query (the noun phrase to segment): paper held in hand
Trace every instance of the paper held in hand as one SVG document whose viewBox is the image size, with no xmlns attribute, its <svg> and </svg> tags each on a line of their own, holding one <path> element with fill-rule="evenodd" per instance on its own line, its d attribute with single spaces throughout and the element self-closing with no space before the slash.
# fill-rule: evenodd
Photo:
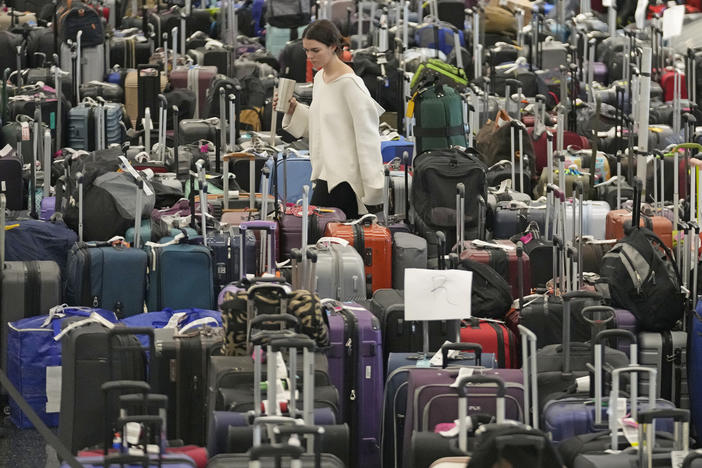
<svg viewBox="0 0 702 468">
<path fill-rule="evenodd" d="M 405 320 L 423 321 L 430 320 L 457 320 L 471 318 L 472 272 L 457 270 L 405 269 Z"/>
</svg>

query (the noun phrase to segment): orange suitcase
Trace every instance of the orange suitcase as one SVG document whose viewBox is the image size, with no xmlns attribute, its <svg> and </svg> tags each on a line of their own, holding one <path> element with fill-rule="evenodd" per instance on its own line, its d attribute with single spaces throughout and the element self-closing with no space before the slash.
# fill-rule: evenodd
<svg viewBox="0 0 702 468">
<path fill-rule="evenodd" d="M 364 261 L 368 296 L 378 289 L 392 288 L 392 236 L 389 229 L 377 223 L 377 217 L 372 214 L 368 214 L 355 221 L 346 223 L 328 223 L 324 236 L 341 238 L 349 242 L 360 254 Z"/>
<path fill-rule="evenodd" d="M 664 216 L 644 216 L 642 213 L 641 217 L 640 226 L 648 228 L 656 234 L 666 246 L 672 249 L 673 245 L 672 233 L 673 229 L 672 222 Z M 625 225 L 631 225 L 632 216 L 632 212 L 627 210 L 613 210 L 608 213 L 606 219 L 606 238 L 619 240 L 625 236 Z"/>
</svg>

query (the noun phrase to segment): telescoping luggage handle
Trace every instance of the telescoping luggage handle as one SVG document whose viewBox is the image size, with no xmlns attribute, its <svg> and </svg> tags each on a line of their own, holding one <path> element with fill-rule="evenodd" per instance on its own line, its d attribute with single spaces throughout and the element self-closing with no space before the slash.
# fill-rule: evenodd
<svg viewBox="0 0 702 468">
<path fill-rule="evenodd" d="M 252 212 L 255 211 L 255 155 L 251 153 L 241 152 L 227 153 L 222 157 L 224 173 L 223 176 L 223 188 L 224 208 L 225 210 L 229 209 L 229 161 L 239 159 L 249 159 L 249 208 Z M 267 193 L 262 193 L 263 200 L 267 198 Z"/>
<path fill-rule="evenodd" d="M 602 422 L 603 392 L 603 370 L 605 359 L 605 348 L 602 341 L 613 337 L 629 339 L 630 345 L 630 366 L 637 366 L 637 340 L 636 335 L 627 330 L 618 329 L 602 330 L 593 338 L 593 357 L 594 367 L 590 369 L 594 374 L 595 426 L 601 426 Z M 638 374 L 633 372 L 630 381 L 630 409 L 632 417 L 635 419 L 638 411 L 638 385 L 637 378 Z M 614 313 L 614 309 L 606 306 L 591 306 L 583 309 L 583 315 L 589 310 L 597 309 Z"/>
<path fill-rule="evenodd" d="M 674 433 L 674 449 L 686 454 L 689 452 L 689 431 L 690 411 L 686 409 L 653 409 L 646 411 L 642 411 L 639 415 L 639 424 L 638 429 L 639 437 L 639 462 L 638 466 L 644 468 L 654 468 L 653 451 L 655 443 L 655 427 L 653 425 L 657 419 L 673 419 L 675 424 Z"/>
<path fill-rule="evenodd" d="M 295 425 L 281 426 L 274 426 L 273 431 L 277 443 L 281 443 L 282 438 L 286 436 L 291 436 L 295 435 L 300 436 L 312 436 L 314 447 L 308 443 L 307 448 L 307 454 L 314 454 L 315 460 L 315 468 L 322 468 L 321 461 L 321 456 L 322 452 L 321 445 L 322 437 L 325 433 L 325 430 L 323 426 L 319 426 L 300 424 Z"/>
<path fill-rule="evenodd" d="M 258 445 L 248 451 L 249 461 L 248 468 L 262 468 L 261 458 L 274 458 L 279 462 L 283 457 L 287 457 L 291 458 L 289 468 L 302 468 L 303 466 L 301 458 L 304 452 L 303 448 L 299 446 L 287 445 Z"/>
<path fill-rule="evenodd" d="M 459 449 L 463 452 L 467 452 L 468 448 L 467 439 L 467 428 L 466 419 L 468 412 L 468 399 L 469 397 L 468 386 L 478 384 L 493 384 L 497 386 L 496 403 L 496 424 L 502 424 L 505 419 L 505 405 L 506 387 L 504 381 L 500 378 L 496 376 L 480 375 L 464 376 L 458 381 L 457 390 L 459 398 L 458 403 L 458 407 Z"/>
<path fill-rule="evenodd" d="M 648 373 L 649 383 L 649 391 L 648 395 L 649 401 L 649 409 L 655 409 L 657 396 L 656 389 L 657 383 L 656 378 L 658 369 L 637 365 L 627 367 L 614 369 L 612 372 L 612 386 L 609 401 L 609 409 L 610 413 L 609 422 L 609 428 L 611 432 L 611 450 L 618 450 L 619 408 L 619 399 L 621 384 L 621 374 Z M 635 406 L 638 402 L 632 401 L 631 404 Z M 640 418 L 643 413 L 639 413 L 639 422 L 641 422 Z"/>
</svg>

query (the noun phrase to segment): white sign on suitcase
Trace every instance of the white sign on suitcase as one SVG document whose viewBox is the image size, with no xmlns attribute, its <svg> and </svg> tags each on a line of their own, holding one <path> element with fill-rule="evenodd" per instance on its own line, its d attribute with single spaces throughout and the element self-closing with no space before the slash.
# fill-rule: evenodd
<svg viewBox="0 0 702 468">
<path fill-rule="evenodd" d="M 472 272 L 459 270 L 438 270 L 409 268 L 405 270 L 405 320 L 425 321 L 430 320 L 459 320 L 471 317 Z"/>
</svg>

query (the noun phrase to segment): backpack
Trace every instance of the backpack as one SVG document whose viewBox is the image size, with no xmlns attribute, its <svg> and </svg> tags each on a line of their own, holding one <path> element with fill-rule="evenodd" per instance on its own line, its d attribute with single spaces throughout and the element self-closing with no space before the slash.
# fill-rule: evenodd
<svg viewBox="0 0 702 468">
<path fill-rule="evenodd" d="M 684 297 L 680 287 L 682 283 L 673 254 L 653 232 L 645 228 L 633 228 L 603 257 L 600 275 L 604 282 L 599 284 L 610 297 L 615 306 L 629 310 L 637 319 L 638 326 L 641 330 L 657 332 L 671 330 L 684 315 Z"/>
<path fill-rule="evenodd" d="M 78 31 L 83 31 L 81 39 L 81 47 L 90 47 L 104 44 L 105 38 L 104 27 L 100 13 L 90 5 L 77 1 L 68 0 L 67 2 L 59 7 L 57 15 L 58 35 L 61 42 L 66 42 L 69 40 L 75 42 Z"/>
<path fill-rule="evenodd" d="M 309 0 L 269 0 L 266 12 L 266 22 L 270 25 L 279 28 L 285 28 L 292 29 L 308 25 L 311 19 L 311 8 Z"/>
<path fill-rule="evenodd" d="M 503 320 L 512 305 L 513 299 L 511 295 L 511 288 L 505 279 L 501 276 L 490 266 L 470 259 L 462 259 L 458 265 L 458 269 L 473 272 L 472 282 L 471 305 L 471 315 L 475 317 L 493 319 Z"/>
<path fill-rule="evenodd" d="M 558 452 L 551 443 L 549 438 L 544 432 L 519 424 L 510 424 L 506 423 L 483 425 L 476 433 L 476 444 L 466 468 L 482 468 L 495 466 L 501 460 L 507 460 L 507 465 L 516 468 L 559 468 L 563 466 Z M 534 447 L 534 443 L 523 443 L 527 440 L 532 441 L 537 438 L 543 440 L 543 445 L 541 449 Z"/>
</svg>

